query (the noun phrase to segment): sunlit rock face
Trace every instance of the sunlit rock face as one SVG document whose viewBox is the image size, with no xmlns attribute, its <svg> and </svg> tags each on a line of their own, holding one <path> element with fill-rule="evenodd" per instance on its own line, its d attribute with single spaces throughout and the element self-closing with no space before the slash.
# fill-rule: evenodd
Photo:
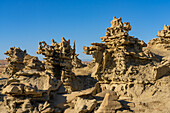
<svg viewBox="0 0 170 113">
<path fill-rule="evenodd" d="M 113 17 L 113 19 L 111 22 L 111 27 L 107 28 L 106 36 L 101 37 L 102 43 L 90 43 L 93 45 L 89 47 L 83 47 L 84 53 L 88 55 L 92 55 L 94 59 L 93 62 L 94 65 L 92 69 L 92 77 L 98 80 L 99 85 L 101 91 L 110 90 L 116 92 L 119 97 L 119 99 L 123 99 L 130 100 L 136 99 L 144 95 L 150 91 L 153 93 L 151 97 L 155 94 L 151 90 L 153 87 L 156 88 L 157 80 L 165 76 L 170 75 L 170 62 L 169 58 L 170 53 L 169 48 L 169 26 L 164 25 L 164 30 L 159 31 L 157 36 L 160 38 L 151 40 L 148 45 L 144 42 L 133 36 L 129 36 L 128 31 L 132 29 L 129 22 L 122 23 L 122 19 L 120 18 Z M 165 51 L 164 54 L 161 54 L 161 51 Z M 156 46 L 157 51 L 154 51 Z"/>
<path fill-rule="evenodd" d="M 79 82 L 80 80 L 76 78 L 74 73 L 72 72 L 72 68 L 79 68 L 83 66 L 80 59 L 77 58 L 78 54 L 75 53 L 75 41 L 72 49 L 69 40 L 66 41 L 63 37 L 61 43 L 57 44 L 52 38 L 52 45 L 50 46 L 43 41 L 39 43 L 39 47 L 37 53 L 45 56 L 44 61 L 39 61 L 37 57 L 28 55 L 26 51 L 23 51 L 19 48 L 13 47 L 8 50 L 5 54 L 9 56 L 6 60 L 8 61 L 8 65 L 3 74 L 7 75 L 9 77 L 7 81 L 4 85 L 2 89 L 2 94 L 8 95 L 4 98 L 5 104 L 8 108 L 8 112 L 31 112 L 37 110 L 40 112 L 48 112 L 54 111 L 55 104 L 52 104 L 56 97 L 60 96 L 64 99 L 64 97 L 60 94 L 69 93 L 75 90 L 80 90 L 82 87 Z M 37 108 L 41 106 L 45 108 L 42 109 L 37 109 Z M 30 104 L 28 105 L 25 105 L 26 100 Z M 23 108 L 22 106 L 28 106 L 28 108 Z M 49 111 L 48 110 L 44 111 L 44 110 L 49 107 Z M 34 103 L 34 105 L 30 105 L 31 103 Z M 74 61 L 74 65 L 72 65 L 73 63 Z M 66 102 L 64 100 L 62 102 Z"/>
<path fill-rule="evenodd" d="M 151 39 L 148 44 L 133 36 L 129 36 L 128 32 L 131 30 L 131 26 L 129 22 L 125 22 L 123 23 L 121 18 L 112 17 L 111 26 L 107 28 L 106 36 L 101 37 L 102 43 L 90 43 L 93 45 L 89 47 L 83 47 L 85 54 L 93 56 L 93 61 L 86 66 L 83 64 L 76 53 L 75 44 L 74 40 L 72 48 L 70 44 L 70 40 L 66 40 L 63 36 L 60 43 L 55 42 L 52 38 L 52 44 L 48 45 L 45 41 L 39 42 L 37 54 L 41 54 L 44 55 L 44 60 L 40 61 L 37 57 L 27 54 L 26 50 L 21 50 L 20 48 L 12 47 L 5 54 L 9 57 L 5 59 L 8 61 L 8 65 L 1 76 L 0 80 L 1 84 L 0 97 L 0 111 L 13 113 L 129 113 L 133 112 L 138 113 L 161 113 L 170 112 L 169 106 L 170 96 L 170 48 L 170 26 L 165 25 L 163 30 L 158 32 L 158 38 Z"/>
<path fill-rule="evenodd" d="M 157 35 L 158 37 L 159 38 L 155 38 L 149 41 L 147 46 L 150 50 L 156 54 L 160 55 L 161 56 L 169 56 L 170 54 L 169 55 L 170 51 L 170 26 L 165 24 L 164 27 L 164 29 L 157 32 L 159 33 Z"/>
<path fill-rule="evenodd" d="M 92 43 L 93 46 L 88 47 L 84 47 L 85 52 L 83 53 L 88 54 L 92 54 L 96 64 L 94 67 L 94 70 L 92 76 L 96 78 L 101 81 L 108 83 L 113 82 L 121 82 L 134 81 L 141 82 L 155 79 L 153 74 L 153 70 L 151 67 L 147 68 L 145 67 L 152 64 L 152 68 L 155 64 L 156 65 L 159 60 L 154 53 L 153 53 L 149 51 L 151 50 L 143 48 L 147 46 L 146 43 L 133 36 L 129 36 L 128 31 L 132 29 L 129 22 L 124 22 L 124 25 L 121 18 L 117 19 L 115 16 L 111 22 L 111 27 L 107 28 L 106 36 L 102 37 L 101 38 L 104 43 Z M 151 73 L 147 73 L 143 74 L 143 71 L 147 71 Z"/>
</svg>

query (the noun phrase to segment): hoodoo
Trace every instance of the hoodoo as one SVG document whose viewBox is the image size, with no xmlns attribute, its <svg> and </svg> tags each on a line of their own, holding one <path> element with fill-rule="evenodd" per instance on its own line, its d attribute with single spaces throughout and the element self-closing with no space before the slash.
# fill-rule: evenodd
<svg viewBox="0 0 170 113">
<path fill-rule="evenodd" d="M 158 38 L 151 39 L 148 44 L 143 41 L 128 34 L 132 27 L 129 22 L 122 22 L 122 18 L 112 17 L 111 26 L 107 28 L 106 36 L 101 37 L 102 43 L 91 43 L 92 46 L 88 47 L 83 47 L 85 54 L 93 56 L 93 61 L 89 64 L 87 66 L 83 64 L 76 53 L 75 40 L 72 48 L 70 44 L 70 40 L 66 40 L 63 36 L 60 43 L 55 42 L 52 38 L 52 44 L 48 45 L 45 41 L 39 42 L 37 54 L 41 54 L 45 56 L 43 61 L 38 60 L 38 57 L 32 56 L 23 51 L 19 48 L 13 47 L 8 50 L 5 54 L 10 57 L 6 58 L 8 65 L 2 75 L 0 80 L 1 86 L 0 94 L 1 99 L 0 104 L 0 112 L 9 113 L 129 113 L 133 112 L 138 113 L 166 113 L 170 112 L 169 104 L 170 100 L 170 26 L 165 25 L 163 30 L 158 31 Z"/>
</svg>

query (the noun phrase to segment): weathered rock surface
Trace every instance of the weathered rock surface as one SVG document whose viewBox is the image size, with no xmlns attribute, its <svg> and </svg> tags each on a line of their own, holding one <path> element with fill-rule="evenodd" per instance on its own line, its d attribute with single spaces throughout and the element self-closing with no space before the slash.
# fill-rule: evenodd
<svg viewBox="0 0 170 113">
<path fill-rule="evenodd" d="M 52 44 L 48 45 L 45 41 L 39 42 L 39 47 L 37 53 L 45 56 L 44 61 L 40 61 L 37 57 L 28 55 L 26 51 L 23 51 L 19 48 L 13 47 L 5 53 L 8 57 L 6 60 L 8 61 L 8 65 L 4 72 L 0 76 L 0 112 L 5 113 L 129 113 L 133 112 L 140 113 L 169 113 L 170 111 L 170 54 L 170 26 L 165 25 L 163 30 L 158 32 L 157 38 L 150 40 L 148 44 L 133 36 L 129 36 L 128 31 L 132 30 L 129 22 L 122 23 L 122 19 L 114 17 L 111 23 L 111 27 L 107 28 L 106 36 L 100 38 L 105 43 L 92 43 L 92 46 L 88 47 L 83 47 L 85 54 L 93 56 L 93 61 L 86 66 L 84 66 L 76 53 L 75 42 L 74 40 L 73 47 L 70 46 L 70 40 L 66 40 L 63 37 L 60 43 L 55 42 L 52 38 Z"/>
<path fill-rule="evenodd" d="M 164 28 L 165 29 L 158 31 L 158 35 L 156 35 L 160 38 L 155 38 L 149 41 L 148 46 L 147 44 L 148 49 L 149 47 L 151 51 L 161 56 L 166 56 L 168 55 L 169 57 L 170 53 L 169 55 L 170 47 L 170 29 L 169 25 L 166 25 L 165 23 Z"/>
<path fill-rule="evenodd" d="M 99 108 L 96 112 L 97 113 L 115 113 L 116 110 L 122 108 L 122 107 L 121 103 L 115 100 L 115 95 L 113 95 L 110 93 L 106 93 L 103 101 Z"/>
<path fill-rule="evenodd" d="M 72 50 L 69 39 L 67 42 L 63 37 L 61 43 L 57 44 L 53 39 L 51 46 L 47 45 L 44 41 L 39 43 L 39 49 L 36 53 L 45 55 L 45 61 L 39 61 L 37 57 L 31 56 L 26 53 L 26 51 L 22 51 L 20 48 L 11 47 L 5 54 L 9 56 L 6 60 L 8 61 L 8 65 L 3 74 L 8 76 L 8 80 L 6 80 L 6 83 L 3 83 L 2 90 L 2 94 L 6 95 L 4 98 L 4 106 L 7 106 L 7 112 L 40 112 L 44 113 L 49 112 L 61 112 L 68 107 L 65 107 L 66 101 L 66 97 L 62 95 L 65 93 L 70 93 L 75 90 L 79 90 L 84 86 L 79 85 L 80 79 L 76 77 L 72 70 L 73 67 L 72 62 L 76 65 L 75 69 L 82 66 L 80 60 L 76 57 L 78 56 L 75 52 L 75 42 Z"/>
<path fill-rule="evenodd" d="M 89 55 L 93 55 L 95 65 L 93 66 L 92 73 L 92 77 L 97 78 L 101 91 L 110 90 L 115 91 L 119 97 L 119 100 L 125 100 L 120 102 L 124 105 L 123 109 L 120 109 L 114 112 L 130 112 L 134 111 L 139 112 L 145 112 L 147 108 L 143 108 L 145 110 L 135 109 L 132 106 L 132 111 L 124 101 L 130 102 L 134 102 L 132 101 L 137 100 L 142 97 L 141 96 L 145 97 L 147 96 L 146 92 L 149 92 L 151 89 L 154 90 L 152 94 L 156 93 L 158 89 L 156 88 L 158 80 L 170 75 L 170 62 L 169 58 L 170 53 L 169 46 L 170 42 L 169 31 L 169 26 L 164 25 L 164 30 L 159 31 L 157 36 L 160 37 L 152 40 L 147 44 L 142 41 L 138 39 L 133 36 L 129 36 L 128 32 L 131 28 L 130 23 L 121 23 L 122 18 L 117 19 L 115 16 L 111 22 L 111 27 L 107 28 L 106 36 L 102 37 L 101 38 L 104 43 L 92 43 L 91 42 L 92 46 L 83 48 L 85 52 L 84 53 Z M 152 96 L 148 99 L 152 98 L 153 94 Z M 111 113 L 112 110 L 108 112 Z M 164 88 L 159 88 L 162 89 Z M 139 107 L 134 107 L 137 108 Z M 102 108 L 98 109 L 99 110 Z M 104 112 L 104 107 L 103 110 Z"/>
</svg>

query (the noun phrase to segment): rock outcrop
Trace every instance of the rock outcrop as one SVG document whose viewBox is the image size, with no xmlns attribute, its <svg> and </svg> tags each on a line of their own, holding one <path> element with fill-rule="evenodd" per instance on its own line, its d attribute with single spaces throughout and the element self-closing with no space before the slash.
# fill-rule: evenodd
<svg viewBox="0 0 170 113">
<path fill-rule="evenodd" d="M 158 38 L 155 38 L 149 41 L 147 46 L 152 52 L 157 54 L 161 56 L 169 56 L 170 54 L 169 55 L 170 47 L 170 28 L 169 26 L 165 24 L 164 27 L 164 29 L 159 31 L 158 32 Z"/>
<path fill-rule="evenodd" d="M 45 55 L 45 61 L 42 62 L 38 60 L 38 58 L 27 54 L 26 51 L 23 51 L 19 48 L 13 47 L 8 51 L 4 53 L 10 57 L 7 58 L 8 66 L 4 72 L 4 74 L 9 75 L 7 82 L 3 85 L 1 94 L 8 95 L 4 97 L 4 105 L 7 106 L 9 112 L 33 112 L 31 111 L 40 112 L 53 112 L 57 109 L 59 111 L 64 108 L 64 104 L 66 100 L 64 96 L 61 95 L 64 93 L 70 93 L 75 90 L 79 90 L 83 86 L 79 85 L 79 80 L 72 71 L 73 66 L 72 64 L 73 60 L 77 67 L 75 60 L 79 60 L 78 64 L 80 67 L 81 61 L 76 57 L 78 56 L 75 52 L 75 44 L 73 50 L 70 45 L 70 40 L 66 41 L 63 37 L 61 43 L 57 44 L 53 39 L 51 46 L 47 45 L 44 41 L 39 43 L 39 47 L 37 53 Z M 60 99 L 64 98 L 58 102 L 55 102 L 55 99 Z"/>
<path fill-rule="evenodd" d="M 89 47 L 83 47 L 85 54 L 89 55 L 93 55 L 95 65 L 92 70 L 92 76 L 98 80 L 99 86 L 101 91 L 109 90 L 111 91 L 115 91 L 119 97 L 120 100 L 132 101 L 139 98 L 144 95 L 154 86 L 157 87 L 157 80 L 165 76 L 170 76 L 169 55 L 170 51 L 169 50 L 169 26 L 165 25 L 164 30 L 158 32 L 159 38 L 151 40 L 148 45 L 144 42 L 138 39 L 133 36 L 129 36 L 128 31 L 132 29 L 129 22 L 123 24 L 120 18 L 113 17 L 113 19 L 111 22 L 111 27 L 107 28 L 106 36 L 100 38 L 105 43 L 90 43 L 93 45 Z M 160 51 L 164 49 L 166 54 L 162 55 L 158 53 L 153 51 L 152 46 L 154 49 L 155 45 Z M 132 112 L 131 108 L 124 110 L 120 108 L 117 112 Z M 116 109 L 108 111 L 108 113 L 112 113 Z M 98 111 L 106 111 L 100 108 Z M 103 107 L 103 104 L 99 105 Z M 125 105 L 125 109 L 126 107 L 129 105 Z M 124 105 L 124 102 L 121 104 Z M 132 108 L 133 110 L 133 105 Z"/>
<path fill-rule="evenodd" d="M 106 36 L 102 37 L 101 38 L 104 43 L 92 43 L 93 46 L 88 47 L 84 47 L 85 52 L 83 53 L 90 55 L 92 54 L 96 64 L 95 63 L 94 69 L 92 75 L 94 77 L 101 82 L 106 83 L 111 83 L 117 82 L 121 83 L 121 82 L 125 83 L 130 82 L 144 82 L 153 81 L 157 78 L 153 75 L 154 69 L 152 69 L 155 65 L 156 67 L 160 59 L 156 57 L 157 56 L 148 49 L 142 48 L 147 46 L 146 43 L 138 39 L 133 36 L 129 36 L 128 31 L 132 29 L 131 28 L 130 23 L 125 23 L 124 21 L 124 25 L 121 21 L 121 18 L 117 19 L 115 16 L 111 22 L 111 27 L 107 28 Z M 143 71 L 147 71 L 146 73 Z"/>
<path fill-rule="evenodd" d="M 73 46 L 73 50 L 70 45 L 70 40 L 67 40 L 67 42 L 63 36 L 61 42 L 57 44 L 52 38 L 52 42 L 51 46 L 47 45 L 44 41 L 40 42 L 39 43 L 39 47 L 37 53 L 37 54 L 41 54 L 45 56 L 44 60 L 45 68 L 45 72 L 48 73 L 49 73 L 56 78 L 61 80 L 68 92 L 72 92 L 70 91 L 75 90 L 78 88 L 74 88 L 77 86 L 74 83 L 76 80 L 74 73 L 72 71 L 73 66 L 72 63 L 73 59 L 75 59 L 75 46 L 74 48 L 75 43 Z"/>
<path fill-rule="evenodd" d="M 88 47 L 83 47 L 85 54 L 93 56 L 94 60 L 86 66 L 82 64 L 81 60 L 77 56 L 75 46 L 75 40 L 72 48 L 69 40 L 65 40 L 64 36 L 59 44 L 52 39 L 52 44 L 48 45 L 45 41 L 39 42 L 37 54 L 41 54 L 45 56 L 44 61 L 40 61 L 37 57 L 28 55 L 26 51 L 23 51 L 19 48 L 12 47 L 5 54 L 9 56 L 6 60 L 8 61 L 8 65 L 0 79 L 1 84 L 0 85 L 0 112 L 9 113 L 7 112 L 14 113 L 129 113 L 133 112 L 140 113 L 144 112 L 151 113 L 161 113 L 170 112 L 169 106 L 170 96 L 170 39 L 170 27 L 166 25 L 164 26 L 164 30 L 159 31 L 157 36 L 159 37 L 152 40 L 147 44 L 141 40 L 133 36 L 129 36 L 128 31 L 132 30 L 129 22 L 122 23 L 122 19 L 114 17 L 111 23 L 111 27 L 107 28 L 106 36 L 100 38 L 105 43 L 92 43 L 92 46 Z M 1 78 L 5 76 L 8 78 Z"/>
<path fill-rule="evenodd" d="M 26 50 L 22 51 L 20 48 L 12 47 L 7 51 L 6 50 L 5 54 L 10 57 L 6 58 L 7 62 L 8 62 L 8 66 L 7 67 L 3 73 L 8 75 L 11 76 L 15 74 L 17 72 L 21 70 L 26 70 L 35 69 L 39 71 L 43 71 L 44 70 L 44 66 L 41 61 L 38 60 L 38 57 L 28 55 L 26 52 Z"/>
</svg>

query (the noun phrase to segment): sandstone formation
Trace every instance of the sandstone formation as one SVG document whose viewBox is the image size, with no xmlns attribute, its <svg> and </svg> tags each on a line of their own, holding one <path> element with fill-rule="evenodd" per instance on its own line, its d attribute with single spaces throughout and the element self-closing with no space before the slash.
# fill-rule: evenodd
<svg viewBox="0 0 170 113">
<path fill-rule="evenodd" d="M 162 78 L 162 77 L 170 75 L 170 62 L 169 58 L 170 53 L 169 46 L 170 42 L 169 33 L 169 26 L 164 25 L 164 30 L 158 32 L 159 39 L 154 39 L 148 43 L 148 45 L 144 42 L 138 39 L 133 36 L 129 36 L 128 32 L 131 28 L 130 23 L 126 22 L 122 23 L 122 19 L 120 18 L 113 17 L 113 19 L 111 22 L 111 27 L 107 28 L 106 36 L 100 38 L 105 43 L 90 43 L 93 45 L 89 47 L 83 47 L 85 54 L 89 55 L 93 55 L 94 60 L 95 64 L 92 70 L 93 72 L 91 76 L 97 79 L 100 87 L 101 91 L 110 90 L 115 91 L 119 97 L 119 99 L 127 100 L 132 101 L 139 98 L 151 89 L 151 87 L 157 87 L 156 83 L 158 79 Z M 155 45 L 159 51 L 165 50 L 164 55 L 159 54 L 153 51 L 152 45 L 154 49 Z"/>
<path fill-rule="evenodd" d="M 159 31 L 158 30 L 158 35 L 156 35 L 160 38 L 155 38 L 149 41 L 148 45 L 148 49 L 149 47 L 151 51 L 161 56 L 169 56 L 168 51 L 170 51 L 170 28 L 169 26 L 165 24 L 164 27 L 164 29 Z"/>
<path fill-rule="evenodd" d="M 67 42 L 63 36 L 61 42 L 57 44 L 52 38 L 52 42 L 51 46 L 47 45 L 44 41 L 40 42 L 39 43 L 39 47 L 37 53 L 37 54 L 41 54 L 45 56 L 44 60 L 45 68 L 45 72 L 49 73 L 53 76 L 58 79 L 61 79 L 62 83 L 63 83 L 65 88 L 70 92 L 73 90 L 77 90 L 73 88 L 77 86 L 74 84 L 75 78 L 76 80 L 74 73 L 72 71 L 73 66 L 72 63 L 73 60 L 76 60 L 77 57 L 75 53 L 75 42 L 73 45 L 73 50 L 70 45 L 70 40 L 67 40 Z M 76 61 L 74 61 L 75 64 Z"/>
<path fill-rule="evenodd" d="M 132 29 L 131 28 L 130 23 L 124 23 L 124 26 L 122 22 L 121 23 L 121 18 L 118 19 L 114 17 L 112 21 L 111 22 L 112 26 L 108 28 L 107 29 L 106 36 L 102 37 L 101 38 L 104 43 L 92 43 L 93 46 L 88 47 L 84 47 L 85 52 L 83 53 L 88 54 L 92 54 L 95 61 L 94 72 L 93 70 L 92 76 L 96 78 L 98 80 L 103 83 L 110 83 L 121 82 L 125 83 L 130 82 L 149 82 L 147 81 L 153 82 L 156 78 L 154 74 L 154 69 L 152 69 L 155 65 L 156 67 L 158 62 L 159 64 L 160 59 L 156 57 L 157 56 L 148 49 L 142 48 L 147 46 L 143 41 L 139 40 L 138 39 L 128 35 L 128 31 Z M 147 71 L 150 73 L 145 73 L 142 71 Z M 145 68 L 148 67 L 150 68 Z"/>
<path fill-rule="evenodd" d="M 131 26 L 129 22 L 122 23 L 122 19 L 114 17 L 111 23 L 111 27 L 107 28 L 106 36 L 101 37 L 102 43 L 92 43 L 92 46 L 88 47 L 83 47 L 85 54 L 93 56 L 93 61 L 86 66 L 84 66 L 76 53 L 75 40 L 72 48 L 70 44 L 70 40 L 66 40 L 63 36 L 60 43 L 55 42 L 52 38 L 52 44 L 48 45 L 45 41 L 39 42 L 37 54 L 41 54 L 45 56 L 44 60 L 40 61 L 37 57 L 28 55 L 26 51 L 23 51 L 19 48 L 13 47 L 5 53 L 9 57 L 5 59 L 8 61 L 8 65 L 0 78 L 0 112 L 5 113 L 129 113 L 133 112 L 140 113 L 166 113 L 170 112 L 170 75 L 170 27 L 165 24 L 164 29 L 158 32 L 157 38 L 150 40 L 148 44 L 133 36 L 129 36 L 128 32 L 131 30 Z"/>
<path fill-rule="evenodd" d="M 8 65 L 3 74 L 8 75 L 8 81 L 3 85 L 1 94 L 8 95 L 4 97 L 4 104 L 7 108 L 9 112 L 18 112 L 16 113 L 25 112 L 45 112 L 43 113 L 50 112 L 54 112 L 56 108 L 59 111 L 64 108 L 63 104 L 65 103 L 65 98 L 61 95 L 64 93 L 70 93 L 75 90 L 80 90 L 81 86 L 78 82 L 81 80 L 77 79 L 72 71 L 73 66 L 72 63 L 73 61 L 76 67 L 80 67 L 83 65 L 77 57 L 78 56 L 75 52 L 75 42 L 72 49 L 70 45 L 70 40 L 66 41 L 63 37 L 61 43 L 57 44 L 53 39 L 51 46 L 47 45 L 44 41 L 39 43 L 39 47 L 37 53 L 45 55 L 45 61 L 39 61 L 37 57 L 31 56 L 26 53 L 26 51 L 23 51 L 19 48 L 13 47 L 8 50 L 5 54 L 9 56 L 6 60 L 8 61 Z M 53 100 L 60 99 L 64 98 L 57 103 Z M 59 107 L 55 107 L 60 103 Z"/>
</svg>

